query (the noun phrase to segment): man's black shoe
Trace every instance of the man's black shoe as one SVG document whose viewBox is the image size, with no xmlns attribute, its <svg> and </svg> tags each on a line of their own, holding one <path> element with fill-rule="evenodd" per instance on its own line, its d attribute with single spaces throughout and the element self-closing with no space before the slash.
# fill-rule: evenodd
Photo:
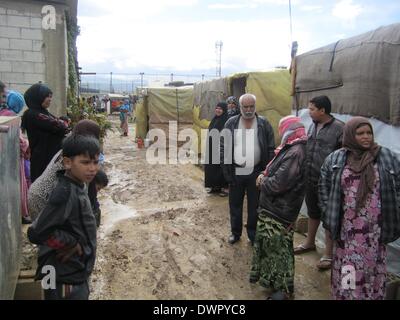
<svg viewBox="0 0 400 320">
<path fill-rule="evenodd" d="M 240 240 L 240 237 L 239 236 L 231 235 L 230 236 L 228 240 L 229 243 L 232 244 L 233 244 Z"/>
</svg>

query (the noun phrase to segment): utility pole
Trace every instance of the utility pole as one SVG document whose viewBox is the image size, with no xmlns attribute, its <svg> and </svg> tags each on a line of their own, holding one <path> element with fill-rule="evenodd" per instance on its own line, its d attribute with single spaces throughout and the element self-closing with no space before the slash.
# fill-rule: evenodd
<svg viewBox="0 0 400 320">
<path fill-rule="evenodd" d="M 223 42 L 220 40 L 215 43 L 217 62 L 216 71 L 216 75 L 217 77 L 221 77 L 221 73 L 222 57 L 222 50 Z"/>
<path fill-rule="evenodd" d="M 113 93 L 112 76 L 112 74 L 114 73 L 110 72 L 110 93 Z"/>
<path fill-rule="evenodd" d="M 143 80 L 144 72 L 140 72 L 141 80 L 141 89 L 143 89 Z"/>
</svg>

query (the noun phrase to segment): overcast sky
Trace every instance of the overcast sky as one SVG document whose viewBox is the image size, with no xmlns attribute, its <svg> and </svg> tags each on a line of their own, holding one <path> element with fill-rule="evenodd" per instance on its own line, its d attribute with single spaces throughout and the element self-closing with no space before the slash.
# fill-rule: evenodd
<svg viewBox="0 0 400 320">
<path fill-rule="evenodd" d="M 78 21 L 81 31 L 78 41 L 79 62 L 84 71 L 124 73 L 154 72 L 172 72 L 186 74 L 215 74 L 216 64 L 215 42 L 219 40 L 223 41 L 222 58 L 222 74 L 227 75 L 236 72 L 267 70 L 278 65 L 288 66 L 290 62 L 290 45 L 291 41 L 288 0 L 112 0 L 79 0 Z M 293 38 L 300 44 L 298 53 L 302 53 L 376 28 L 383 25 L 400 22 L 400 0 L 292 0 Z"/>
</svg>

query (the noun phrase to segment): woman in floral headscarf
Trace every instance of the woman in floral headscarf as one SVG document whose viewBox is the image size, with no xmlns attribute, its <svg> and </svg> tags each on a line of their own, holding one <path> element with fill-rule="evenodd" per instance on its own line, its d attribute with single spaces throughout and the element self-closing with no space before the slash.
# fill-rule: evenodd
<svg viewBox="0 0 400 320">
<path fill-rule="evenodd" d="M 347 299 L 368 300 L 384 299 L 385 294 L 385 285 L 387 273 L 386 266 L 386 244 L 400 238 L 400 162 L 394 153 L 388 149 L 380 146 L 374 142 L 373 128 L 368 119 L 361 117 L 354 117 L 345 124 L 343 139 L 343 148 L 336 151 L 329 155 L 322 166 L 319 190 L 323 227 L 330 231 L 334 242 L 331 284 L 333 298 L 341 300 Z"/>
<path fill-rule="evenodd" d="M 275 151 L 275 156 L 267 166 L 265 171 L 257 179 L 256 185 L 261 189 L 259 202 L 258 219 L 250 278 L 250 282 L 257 282 L 273 291 L 270 298 L 274 300 L 289 299 L 294 290 L 294 276 L 293 225 L 297 218 L 304 198 L 304 176 L 305 154 L 307 137 L 304 126 L 298 117 L 288 115 L 279 122 L 279 133 L 282 138 L 281 143 Z"/>
</svg>

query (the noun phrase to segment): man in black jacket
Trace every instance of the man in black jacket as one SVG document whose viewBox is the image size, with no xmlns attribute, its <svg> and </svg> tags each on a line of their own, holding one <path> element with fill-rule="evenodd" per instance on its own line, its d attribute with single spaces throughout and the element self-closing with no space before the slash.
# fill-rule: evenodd
<svg viewBox="0 0 400 320">
<path fill-rule="evenodd" d="M 246 192 L 248 205 L 247 232 L 248 238 L 253 244 L 255 237 L 257 218 L 258 192 L 256 185 L 256 179 L 261 171 L 264 170 L 267 164 L 274 156 L 274 151 L 275 147 L 273 130 L 269 122 L 256 114 L 256 97 L 251 94 L 244 94 L 239 98 L 240 114 L 233 117 L 228 120 L 225 125 L 225 138 L 222 134 L 220 148 L 220 158 L 224 176 L 229 185 L 229 198 L 231 229 L 231 235 L 227 241 L 232 245 L 240 239 L 242 232 L 243 201 Z"/>
</svg>

